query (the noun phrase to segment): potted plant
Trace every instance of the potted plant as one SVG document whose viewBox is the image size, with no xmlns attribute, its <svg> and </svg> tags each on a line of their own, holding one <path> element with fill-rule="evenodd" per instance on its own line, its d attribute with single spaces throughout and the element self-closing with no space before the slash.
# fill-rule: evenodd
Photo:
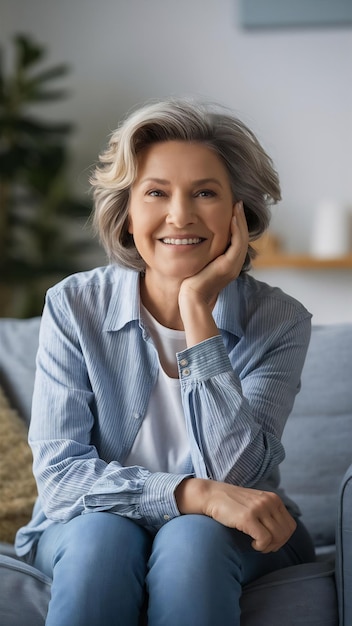
<svg viewBox="0 0 352 626">
<path fill-rule="evenodd" d="M 77 223 L 79 218 L 87 217 L 90 211 L 88 204 L 74 198 L 70 191 L 68 180 L 69 151 L 68 138 L 73 129 L 72 124 L 49 121 L 38 113 L 39 107 L 66 97 L 67 92 L 60 88 L 53 87 L 53 83 L 67 74 L 69 68 L 63 64 L 41 68 L 47 50 L 26 35 L 16 35 L 13 40 L 14 50 L 14 66 L 10 73 L 5 73 L 4 64 L 0 62 L 0 316 L 30 317 L 41 313 L 45 290 L 52 284 L 65 275 L 80 269 L 79 257 L 92 242 L 83 238 Z"/>
</svg>

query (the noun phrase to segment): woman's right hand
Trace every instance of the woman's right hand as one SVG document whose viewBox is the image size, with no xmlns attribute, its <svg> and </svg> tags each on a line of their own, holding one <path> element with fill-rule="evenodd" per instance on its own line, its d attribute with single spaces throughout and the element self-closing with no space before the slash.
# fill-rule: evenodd
<svg viewBox="0 0 352 626">
<path fill-rule="evenodd" d="M 228 527 L 237 529 L 253 538 L 252 546 L 255 550 L 265 553 L 277 551 L 286 543 L 296 529 L 296 523 L 277 494 L 270 492 L 247 488 L 210 480 L 194 478 L 189 478 L 180 483 L 175 492 L 176 501 L 181 514 L 203 514 L 208 516 Z"/>
</svg>

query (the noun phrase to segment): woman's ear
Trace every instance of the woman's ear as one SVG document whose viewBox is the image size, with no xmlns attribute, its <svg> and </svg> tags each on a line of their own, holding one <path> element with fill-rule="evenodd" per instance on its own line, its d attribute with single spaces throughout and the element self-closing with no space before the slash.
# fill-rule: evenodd
<svg viewBox="0 0 352 626">
<path fill-rule="evenodd" d="M 130 216 L 129 215 L 128 220 L 127 227 L 128 233 L 132 235 L 133 233 L 133 226 L 132 221 Z"/>
</svg>

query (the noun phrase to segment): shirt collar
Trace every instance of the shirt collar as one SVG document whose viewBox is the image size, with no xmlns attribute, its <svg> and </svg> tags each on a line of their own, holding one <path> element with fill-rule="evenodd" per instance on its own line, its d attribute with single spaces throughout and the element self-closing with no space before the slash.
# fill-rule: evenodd
<svg viewBox="0 0 352 626">
<path fill-rule="evenodd" d="M 111 291 L 111 296 L 103 329 L 105 331 L 110 331 L 119 330 L 133 320 L 139 320 L 140 301 L 139 282 L 139 272 L 123 268 L 116 268 Z"/>
<path fill-rule="evenodd" d="M 110 331 L 119 330 L 133 320 L 139 320 L 140 316 L 140 294 L 139 279 L 140 275 L 137 271 L 121 268 L 116 268 L 114 280 L 112 284 L 111 297 L 103 329 L 105 331 Z M 214 319 L 219 329 L 226 331 L 239 337 L 243 336 L 243 331 L 240 312 L 241 291 L 240 287 L 241 277 L 232 282 L 219 294 L 213 313 Z"/>
</svg>

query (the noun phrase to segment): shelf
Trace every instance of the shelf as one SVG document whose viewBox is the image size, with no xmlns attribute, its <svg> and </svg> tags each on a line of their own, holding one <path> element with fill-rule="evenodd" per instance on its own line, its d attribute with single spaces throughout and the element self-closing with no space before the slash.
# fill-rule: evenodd
<svg viewBox="0 0 352 626">
<path fill-rule="evenodd" d="M 283 268 L 302 269 L 352 269 L 352 254 L 338 258 L 328 259 L 315 258 L 309 255 L 300 254 L 300 255 L 277 253 L 267 254 L 269 253 L 259 253 L 257 258 L 252 263 L 253 269 L 270 269 L 274 268 L 279 269 Z"/>
</svg>

